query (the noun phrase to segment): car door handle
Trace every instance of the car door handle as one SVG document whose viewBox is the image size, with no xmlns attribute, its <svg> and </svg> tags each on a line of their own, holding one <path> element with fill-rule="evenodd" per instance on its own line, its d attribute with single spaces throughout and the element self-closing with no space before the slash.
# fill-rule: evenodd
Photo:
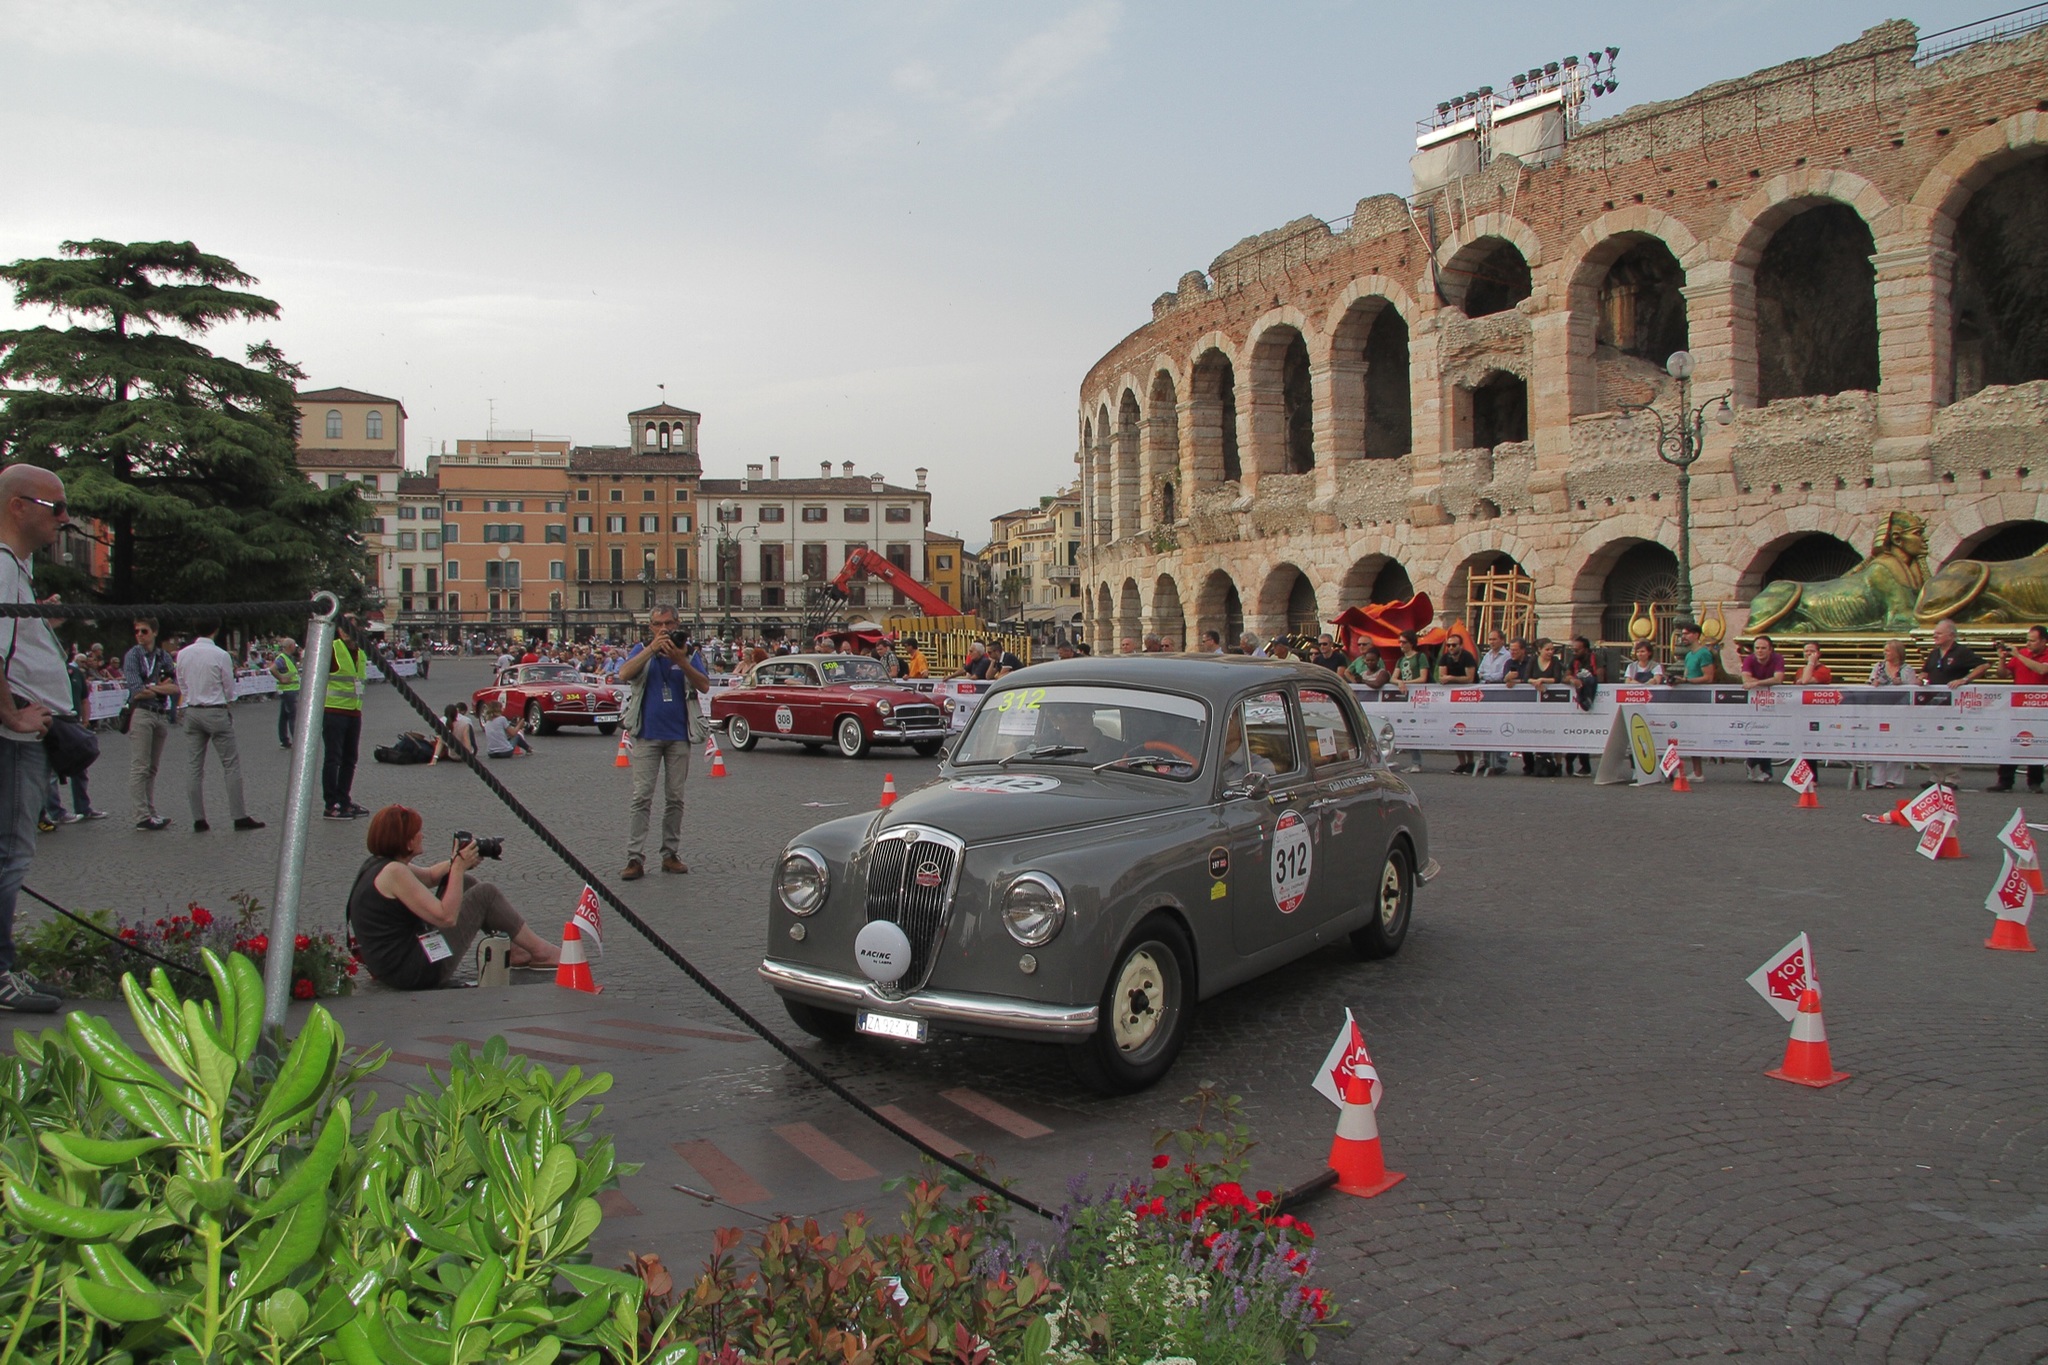
<svg viewBox="0 0 2048 1365">
<path fill-rule="evenodd" d="M 1340 798 L 1334 797 L 1325 797 L 1309 803 L 1308 810 L 1318 810 L 1340 804 Z"/>
</svg>

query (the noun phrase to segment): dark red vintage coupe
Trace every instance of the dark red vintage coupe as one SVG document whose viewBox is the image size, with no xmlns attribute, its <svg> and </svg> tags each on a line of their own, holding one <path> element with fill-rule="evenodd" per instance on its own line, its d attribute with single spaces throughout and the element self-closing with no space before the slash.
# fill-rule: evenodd
<svg viewBox="0 0 2048 1365">
<path fill-rule="evenodd" d="M 859 758 L 873 745 L 910 745 L 921 757 L 936 753 L 948 738 L 947 719 L 934 698 L 891 681 L 882 662 L 865 656 L 820 654 L 777 657 L 756 664 L 734 688 L 712 694 L 712 724 L 723 725 L 732 748 L 750 751 L 761 738 L 793 741 L 815 749 L 832 743 L 844 757 Z"/>
<path fill-rule="evenodd" d="M 487 702 L 499 702 L 507 714 L 523 718 L 528 729 L 545 735 L 564 725 L 594 725 L 602 735 L 612 735 L 618 728 L 625 690 L 584 673 L 569 664 L 526 664 L 502 670 L 493 685 L 474 692 L 471 705 L 479 713 Z"/>
</svg>

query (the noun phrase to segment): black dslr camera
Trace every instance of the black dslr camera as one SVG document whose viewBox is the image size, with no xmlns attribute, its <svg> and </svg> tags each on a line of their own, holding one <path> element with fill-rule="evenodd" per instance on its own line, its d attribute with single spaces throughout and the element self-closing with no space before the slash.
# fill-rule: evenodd
<svg viewBox="0 0 2048 1365">
<path fill-rule="evenodd" d="M 453 837 L 458 846 L 474 843 L 481 858 L 496 860 L 502 859 L 504 843 L 502 837 L 478 837 L 465 830 L 454 831 Z"/>
</svg>

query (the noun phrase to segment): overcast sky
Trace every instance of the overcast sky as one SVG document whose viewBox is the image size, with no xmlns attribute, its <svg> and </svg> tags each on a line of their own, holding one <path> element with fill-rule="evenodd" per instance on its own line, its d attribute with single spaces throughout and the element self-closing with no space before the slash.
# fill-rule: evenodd
<svg viewBox="0 0 2048 1365">
<path fill-rule="evenodd" d="M 1241 238 L 1306 214 L 1338 218 L 1367 193 L 1405 192 L 1414 121 L 1441 99 L 1574 51 L 1619 45 L 1621 90 L 1590 110 L 1601 114 L 1831 47 L 1892 16 L 1936 31 L 2011 7 L 1986 0 L 1700 0 L 1685 4 L 1149 3 L 1087 0 L 999 5 L 950 0 L 799 4 L 624 0 L 607 3 L 208 3 L 0 0 L 0 260 L 51 253 L 64 238 L 186 239 L 238 261 L 284 309 L 269 334 L 322 386 L 346 384 L 403 400 L 412 462 L 490 422 L 601 443 L 624 440 L 624 413 L 661 397 L 702 412 L 706 474 L 725 477 L 779 454 L 786 475 L 845 460 L 903 483 L 930 467 L 936 526 L 982 542 L 989 518 L 1072 479 L 1078 385 L 1090 363 L 1149 317 L 1149 300 Z"/>
</svg>

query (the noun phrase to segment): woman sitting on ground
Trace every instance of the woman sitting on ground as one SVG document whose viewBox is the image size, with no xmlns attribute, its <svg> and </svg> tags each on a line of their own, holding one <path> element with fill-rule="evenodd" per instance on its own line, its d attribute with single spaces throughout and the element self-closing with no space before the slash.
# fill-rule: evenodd
<svg viewBox="0 0 2048 1365">
<path fill-rule="evenodd" d="M 370 820 L 366 840 L 370 855 L 355 877 L 346 912 L 360 958 L 376 981 L 399 990 L 431 989 L 452 982 L 480 930 L 511 936 L 510 966 L 546 969 L 558 966 L 558 951 L 531 931 L 498 888 L 468 875 L 482 856 L 473 839 L 455 845 L 449 860 L 426 867 L 413 862 L 424 849 L 424 820 L 420 813 L 398 804 L 381 808 Z"/>
<path fill-rule="evenodd" d="M 534 750 L 522 731 L 519 719 L 507 715 L 499 703 L 486 703 L 483 725 L 484 748 L 487 756 L 494 759 L 511 757 L 519 753 L 531 754 Z"/>
<path fill-rule="evenodd" d="M 443 715 L 445 728 L 453 740 L 437 736 L 434 742 L 434 752 L 428 764 L 438 763 L 444 757 L 456 762 L 476 752 L 476 741 L 473 723 L 469 714 L 468 703 L 457 702 L 446 705 Z"/>
</svg>

